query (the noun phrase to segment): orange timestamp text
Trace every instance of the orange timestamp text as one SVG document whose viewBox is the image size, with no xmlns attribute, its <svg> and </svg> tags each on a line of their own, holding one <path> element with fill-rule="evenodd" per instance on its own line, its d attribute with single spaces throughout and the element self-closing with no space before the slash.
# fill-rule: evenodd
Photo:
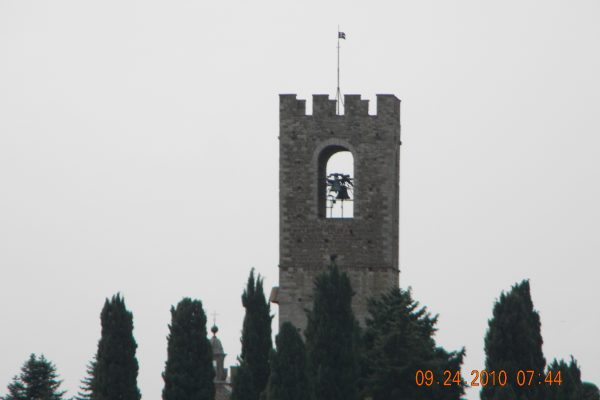
<svg viewBox="0 0 600 400">
<path fill-rule="evenodd" d="M 474 387 L 499 386 L 503 387 L 514 381 L 518 387 L 545 385 L 562 385 L 561 371 L 538 372 L 534 370 L 518 370 L 512 377 L 504 370 L 495 371 L 491 370 L 472 370 L 470 376 L 469 380 L 464 379 L 460 371 L 443 370 L 442 376 L 438 376 L 431 370 L 417 370 L 415 374 L 415 382 L 418 387 L 428 387 L 436 385 L 444 387 L 457 386 L 464 385 Z"/>
</svg>

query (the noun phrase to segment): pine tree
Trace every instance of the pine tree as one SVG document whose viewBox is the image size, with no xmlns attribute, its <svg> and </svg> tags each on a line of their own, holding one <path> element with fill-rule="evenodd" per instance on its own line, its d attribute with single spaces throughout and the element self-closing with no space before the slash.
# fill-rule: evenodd
<svg viewBox="0 0 600 400">
<path fill-rule="evenodd" d="M 140 400 L 141 396 L 137 385 L 138 365 L 136 354 L 137 345 L 133 335 L 133 314 L 127 310 L 123 298 L 118 294 L 106 300 L 101 315 L 101 339 L 99 340 L 91 384 L 91 400 Z"/>
<path fill-rule="evenodd" d="M 22 367 L 19 375 L 14 377 L 12 382 L 8 386 L 8 395 L 3 398 L 3 400 L 62 400 L 65 392 L 59 390 L 61 383 L 58 379 L 58 375 L 56 371 L 56 367 L 42 355 L 38 358 L 35 354 L 31 354 L 29 358 Z"/>
<path fill-rule="evenodd" d="M 270 374 L 269 357 L 272 347 L 270 306 L 265 297 L 263 289 L 263 281 L 260 275 L 255 279 L 253 268 L 248 279 L 246 288 L 242 296 L 242 303 L 245 309 L 245 314 L 241 339 L 242 345 L 241 354 L 238 360 L 240 364 L 236 377 L 233 382 L 232 400 L 258 400 L 261 394 L 266 388 Z"/>
<path fill-rule="evenodd" d="M 74 400 L 91 400 L 93 389 L 93 381 L 94 373 L 96 362 L 95 358 L 91 361 L 90 361 L 86 367 L 86 376 L 81 380 L 79 390 L 77 394 L 74 398 Z"/>
<path fill-rule="evenodd" d="M 358 348 L 358 325 L 351 307 L 353 293 L 348 276 L 338 270 L 337 266 L 333 265 L 325 272 L 316 277 L 315 283 L 313 309 L 308 314 L 308 324 L 305 332 L 309 378 L 313 399 L 318 400 L 324 399 L 331 400 L 356 400 L 358 396 L 358 388 L 359 366 L 357 352 Z"/>
<path fill-rule="evenodd" d="M 450 371 L 453 375 L 460 371 L 464 355 L 464 349 L 458 352 L 448 352 L 442 348 L 436 346 L 433 336 L 436 331 L 437 316 L 431 316 L 427 309 L 412 299 L 411 292 L 395 288 L 377 298 L 370 299 L 368 306 L 369 316 L 366 321 L 364 340 L 364 394 L 376 400 L 399 400 L 419 398 L 434 398 L 440 400 L 458 400 L 464 392 L 464 382 L 458 383 L 453 382 L 451 386 L 427 385 L 415 386 L 416 371 L 432 371 L 437 380 L 444 380 L 444 371 Z"/>
<path fill-rule="evenodd" d="M 176 308 L 171 307 L 171 322 L 169 329 L 167 359 L 164 372 L 162 376 L 165 384 L 162 395 L 163 400 L 213 400 L 215 392 L 213 380 L 215 373 L 212 363 L 212 349 L 207 334 L 206 324 L 207 320 L 202 305 L 201 301 L 185 298 L 179 302 Z"/>
<path fill-rule="evenodd" d="M 532 370 L 542 374 L 546 364 L 542 349 L 541 324 L 539 314 L 535 311 L 531 297 L 529 281 L 525 280 L 518 284 L 514 285 L 508 293 L 502 293 L 499 300 L 494 304 L 493 317 L 489 322 L 488 330 L 485 338 L 486 371 L 506 371 L 508 378 L 508 385 L 511 385 L 516 397 L 520 400 L 545 400 L 543 385 L 530 385 L 518 386 L 516 377 L 519 370 Z M 489 400 L 494 398 L 494 394 L 498 389 L 499 385 L 486 385 L 481 392 L 481 400 Z"/>
<path fill-rule="evenodd" d="M 276 338 L 276 349 L 271 356 L 271 372 L 267 389 L 267 400 L 307 400 L 309 396 L 308 383 L 308 379 L 306 371 L 306 352 L 304 344 L 300 335 L 296 327 L 289 322 L 284 322 L 281 327 L 279 333 Z"/>
</svg>

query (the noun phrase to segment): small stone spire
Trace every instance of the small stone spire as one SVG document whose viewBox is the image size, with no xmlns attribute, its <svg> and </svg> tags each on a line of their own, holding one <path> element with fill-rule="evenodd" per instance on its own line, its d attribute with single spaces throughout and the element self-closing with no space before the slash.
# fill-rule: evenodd
<svg viewBox="0 0 600 400">
<path fill-rule="evenodd" d="M 215 368 L 215 382 L 225 382 L 227 378 L 227 369 L 224 368 L 224 360 L 226 355 L 223 350 L 221 342 L 217 337 L 217 333 L 219 329 L 216 323 L 216 318 L 217 314 L 213 312 L 213 326 L 211 327 L 211 331 L 213 335 L 210 341 L 211 346 L 213 355 L 213 364 Z"/>
</svg>

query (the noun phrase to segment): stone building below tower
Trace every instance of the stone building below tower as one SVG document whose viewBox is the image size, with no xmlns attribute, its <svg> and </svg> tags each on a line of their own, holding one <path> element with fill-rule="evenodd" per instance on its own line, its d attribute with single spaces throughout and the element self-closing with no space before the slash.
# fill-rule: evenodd
<svg viewBox="0 0 600 400">
<path fill-rule="evenodd" d="M 213 366 L 215 373 L 214 381 L 215 389 L 215 400 L 229 400 L 232 392 L 231 383 L 228 379 L 228 370 L 224 366 L 225 354 L 221 342 L 217 336 L 218 328 L 215 323 L 211 329 L 213 335 L 210 339 L 213 361 Z"/>
</svg>

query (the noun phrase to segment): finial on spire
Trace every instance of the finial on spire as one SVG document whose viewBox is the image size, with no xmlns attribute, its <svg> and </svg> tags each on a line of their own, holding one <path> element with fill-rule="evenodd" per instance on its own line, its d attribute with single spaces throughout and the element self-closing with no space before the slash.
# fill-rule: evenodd
<svg viewBox="0 0 600 400">
<path fill-rule="evenodd" d="M 212 313 L 213 319 L 213 326 L 211 327 L 211 331 L 213 334 L 213 336 L 216 336 L 216 334 L 218 331 L 219 330 L 216 324 L 216 318 L 218 314 L 215 312 Z"/>
</svg>

